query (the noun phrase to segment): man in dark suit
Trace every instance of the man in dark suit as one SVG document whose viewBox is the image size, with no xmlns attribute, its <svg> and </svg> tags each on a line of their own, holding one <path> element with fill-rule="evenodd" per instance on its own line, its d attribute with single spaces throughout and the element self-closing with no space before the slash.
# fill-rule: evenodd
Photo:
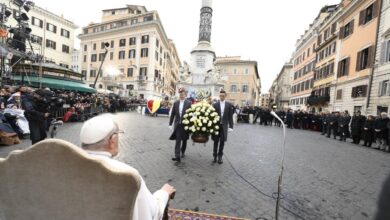
<svg viewBox="0 0 390 220">
<path fill-rule="evenodd" d="M 180 88 L 179 91 L 179 100 L 174 103 L 172 107 L 172 111 L 170 117 L 169 123 L 169 127 L 172 131 L 172 125 L 174 121 L 173 131 L 172 136 L 171 134 L 170 140 L 174 140 L 176 141 L 175 148 L 175 157 L 171 159 L 174 161 L 181 162 L 180 153 L 181 150 L 181 157 L 184 158 L 185 156 L 185 152 L 187 144 L 187 140 L 189 139 L 189 135 L 187 131 L 185 131 L 184 126 L 182 123 L 182 119 L 187 109 L 191 107 L 191 102 L 185 99 L 186 97 L 186 93 L 184 89 L 185 88 Z"/>
<path fill-rule="evenodd" d="M 217 135 L 213 135 L 214 145 L 213 154 L 214 158 L 213 162 L 216 163 L 217 161 L 217 155 L 218 157 L 218 163 L 221 164 L 223 163 L 222 156 L 223 156 L 224 142 L 227 141 L 227 137 L 228 131 L 233 131 L 233 105 L 228 102 L 225 101 L 226 96 L 226 92 L 223 90 L 221 90 L 219 95 L 220 99 L 217 103 L 213 104 L 213 106 L 218 114 L 220 118 L 219 123 L 218 121 L 219 130 L 219 134 Z"/>
</svg>

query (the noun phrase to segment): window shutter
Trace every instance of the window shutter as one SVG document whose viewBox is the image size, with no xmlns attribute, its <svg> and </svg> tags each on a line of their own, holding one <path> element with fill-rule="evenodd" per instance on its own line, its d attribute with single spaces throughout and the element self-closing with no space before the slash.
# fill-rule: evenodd
<svg viewBox="0 0 390 220">
<path fill-rule="evenodd" d="M 382 89 L 383 82 L 379 82 L 378 91 L 378 95 L 379 97 L 382 96 L 382 91 L 381 93 Z"/>
<path fill-rule="evenodd" d="M 349 75 L 349 71 L 350 61 L 350 57 L 346 58 L 345 73 L 345 75 Z"/>
<path fill-rule="evenodd" d="M 336 22 L 332 24 L 331 29 L 331 34 L 334 34 L 336 30 L 336 27 L 337 23 Z"/>
<path fill-rule="evenodd" d="M 366 10 L 365 8 L 364 10 L 360 11 L 359 18 L 359 26 L 363 24 L 364 24 L 365 17 L 366 13 L 365 14 Z"/>
<path fill-rule="evenodd" d="M 41 20 L 40 19 L 39 24 L 40 28 L 43 28 L 43 21 Z"/>
<path fill-rule="evenodd" d="M 364 85 L 361 87 L 362 91 L 362 97 L 366 97 L 367 93 L 367 87 L 369 86 L 366 85 Z"/>
<path fill-rule="evenodd" d="M 375 58 L 374 51 L 374 45 L 373 45 L 369 47 L 368 50 L 368 62 L 367 60 L 368 64 L 367 67 L 369 68 L 373 67 L 374 59 Z"/>
<path fill-rule="evenodd" d="M 351 97 L 353 98 L 357 96 L 355 96 L 356 92 L 356 87 L 353 87 L 352 90 Z"/>
<path fill-rule="evenodd" d="M 354 20 L 355 19 L 351 20 L 350 24 L 349 22 L 350 28 L 350 34 L 348 35 L 352 35 L 353 34 L 354 26 Z"/>
<path fill-rule="evenodd" d="M 356 71 L 360 71 L 361 63 L 361 56 L 362 52 L 360 50 L 357 54 L 356 67 Z"/>
<path fill-rule="evenodd" d="M 337 77 L 340 77 L 341 73 L 341 65 L 342 61 L 339 61 L 338 64 L 337 73 Z"/>
<path fill-rule="evenodd" d="M 381 49 L 380 58 L 380 64 L 383 64 L 385 62 L 386 54 L 386 48 L 387 50 L 386 45 L 387 41 L 383 42 L 381 44 L 380 51 Z M 389 45 L 390 47 L 390 42 Z"/>
<path fill-rule="evenodd" d="M 344 37 L 344 31 L 345 27 L 344 26 L 340 28 L 339 33 L 339 39 L 343 39 Z"/>
<path fill-rule="evenodd" d="M 322 35 L 319 35 L 317 39 L 317 45 L 320 45 L 321 43 L 321 41 Z"/>
<path fill-rule="evenodd" d="M 373 3 L 373 19 L 377 17 L 378 17 L 380 9 L 379 5 L 379 1 L 377 0 Z"/>
</svg>

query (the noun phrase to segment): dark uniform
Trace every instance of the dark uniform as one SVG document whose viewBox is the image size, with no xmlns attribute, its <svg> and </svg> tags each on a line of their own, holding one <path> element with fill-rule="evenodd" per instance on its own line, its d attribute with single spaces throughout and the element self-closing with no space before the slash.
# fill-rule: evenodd
<svg viewBox="0 0 390 220">
<path fill-rule="evenodd" d="M 30 94 L 26 94 L 22 96 L 22 107 L 25 111 L 24 113 L 26 118 L 28 121 L 30 132 L 30 140 L 32 141 L 32 145 L 40 141 L 45 139 L 47 137 L 46 130 L 46 125 L 47 121 L 45 115 L 46 112 L 47 114 L 47 106 L 43 99 L 39 98 L 35 98 L 31 95 Z"/>
<path fill-rule="evenodd" d="M 327 137 L 330 138 L 332 132 L 333 132 L 333 136 L 335 140 L 336 139 L 338 126 L 338 116 L 336 114 L 332 114 L 330 115 L 329 116 L 327 122 L 328 125 L 327 130 Z"/>
<path fill-rule="evenodd" d="M 368 118 L 365 122 L 363 128 L 363 138 L 364 142 L 363 146 L 366 146 L 371 147 L 372 143 L 374 140 L 374 123 L 375 123 L 374 119 Z"/>
<path fill-rule="evenodd" d="M 359 144 L 362 137 L 362 132 L 365 120 L 366 120 L 364 116 L 360 115 L 355 115 L 352 117 L 351 126 L 351 134 L 353 142 L 351 143 L 358 144 Z"/>
<path fill-rule="evenodd" d="M 338 132 L 340 135 L 340 140 L 342 141 L 346 141 L 346 138 L 349 133 L 349 128 L 350 116 L 348 115 L 343 115 L 338 118 Z"/>
</svg>

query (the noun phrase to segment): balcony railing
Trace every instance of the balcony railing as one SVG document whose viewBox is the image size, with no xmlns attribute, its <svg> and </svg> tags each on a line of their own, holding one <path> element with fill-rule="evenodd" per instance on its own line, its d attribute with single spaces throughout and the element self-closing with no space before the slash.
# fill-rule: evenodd
<svg viewBox="0 0 390 220">
<path fill-rule="evenodd" d="M 326 96 L 309 96 L 307 102 L 310 105 L 321 105 L 325 104 L 330 101 L 330 96 L 328 95 L 324 95 Z"/>
<path fill-rule="evenodd" d="M 148 79 L 147 76 L 143 76 L 142 75 L 138 76 L 137 80 L 140 81 L 146 81 Z"/>
</svg>

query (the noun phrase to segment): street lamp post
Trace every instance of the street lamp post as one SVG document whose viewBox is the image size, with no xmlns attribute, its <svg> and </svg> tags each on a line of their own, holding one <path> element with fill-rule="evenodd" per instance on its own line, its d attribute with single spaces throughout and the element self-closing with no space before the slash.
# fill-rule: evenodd
<svg viewBox="0 0 390 220">
<path fill-rule="evenodd" d="M 110 44 L 107 42 L 105 43 L 104 44 L 105 48 L 105 52 L 103 56 L 103 58 L 100 65 L 97 75 L 95 78 L 95 80 L 93 86 L 94 90 L 96 88 L 96 84 L 100 74 L 102 66 L 105 60 L 106 56 L 108 52 L 108 51 L 107 47 L 108 48 Z"/>
</svg>

